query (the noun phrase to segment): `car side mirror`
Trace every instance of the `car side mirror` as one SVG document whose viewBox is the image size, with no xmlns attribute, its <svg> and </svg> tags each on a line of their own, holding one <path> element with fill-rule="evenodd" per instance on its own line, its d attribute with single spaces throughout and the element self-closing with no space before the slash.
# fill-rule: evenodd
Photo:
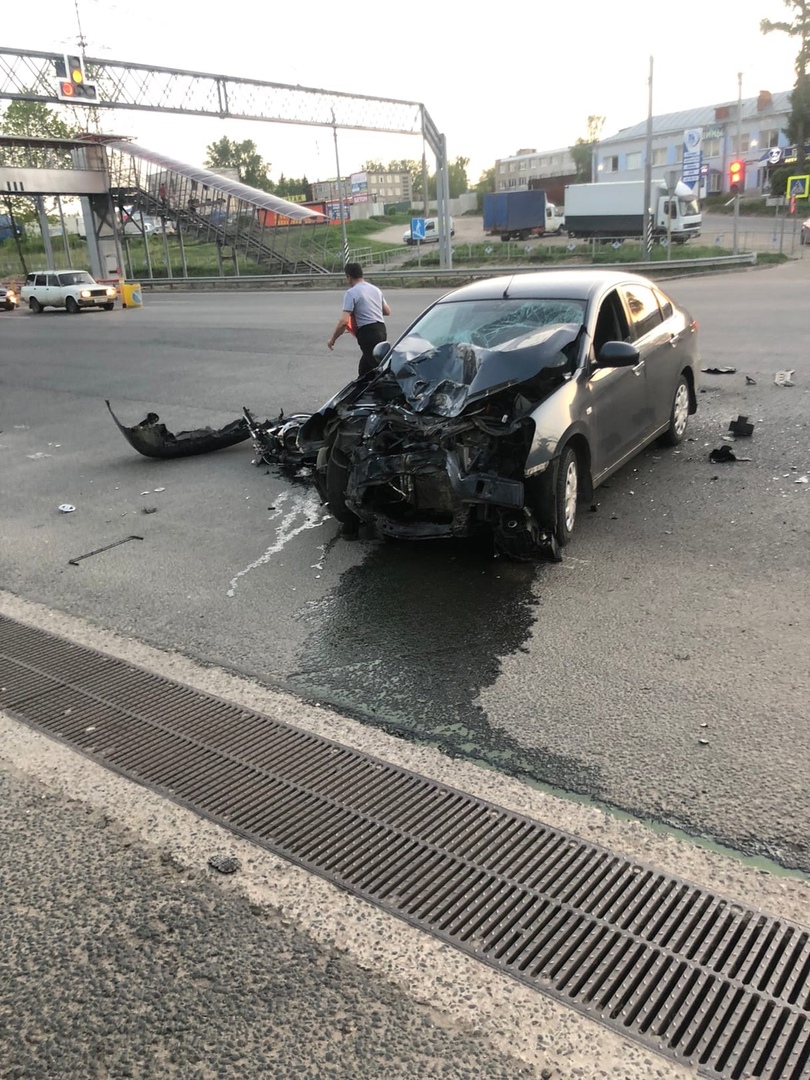
<svg viewBox="0 0 810 1080">
<path fill-rule="evenodd" d="M 374 358 L 378 363 L 384 359 L 391 349 L 391 345 L 386 340 L 375 345 L 372 351 L 372 354 Z"/>
<path fill-rule="evenodd" d="M 630 343 L 618 341 L 609 341 L 602 346 L 597 355 L 597 363 L 604 367 L 634 367 L 640 362 L 640 355 L 638 349 Z"/>
</svg>

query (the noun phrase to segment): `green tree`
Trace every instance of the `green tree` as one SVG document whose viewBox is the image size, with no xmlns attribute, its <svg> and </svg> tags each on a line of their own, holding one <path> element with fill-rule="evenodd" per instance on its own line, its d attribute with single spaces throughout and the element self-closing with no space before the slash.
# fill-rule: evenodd
<svg viewBox="0 0 810 1080">
<path fill-rule="evenodd" d="M 387 171 L 379 159 L 368 159 L 361 167 L 359 171 L 364 172 L 379 173 Z"/>
<path fill-rule="evenodd" d="M 810 0 L 782 0 L 790 13 L 792 21 L 772 21 L 768 19 L 761 20 L 760 27 L 762 33 L 766 35 L 774 31 L 785 33 L 790 37 L 798 39 L 799 49 L 795 64 L 796 79 L 791 96 L 791 112 L 786 129 L 787 136 L 797 149 L 797 168 L 803 167 L 805 159 L 805 147 L 810 131 L 810 76 L 807 71 L 810 60 Z"/>
<path fill-rule="evenodd" d="M 579 137 L 570 149 L 575 168 L 575 183 L 591 182 L 592 178 L 594 157 L 606 117 L 593 114 L 588 116 L 587 125 L 587 138 Z"/>
<path fill-rule="evenodd" d="M 237 143 L 224 136 L 219 140 L 206 148 L 205 167 L 214 169 L 223 168 L 236 168 L 241 182 L 258 189 L 270 192 L 275 191 L 275 186 L 268 175 L 270 164 L 263 161 L 252 139 Z"/>
<path fill-rule="evenodd" d="M 450 198 L 456 198 L 463 194 L 469 190 L 469 184 L 466 170 L 470 160 L 468 157 L 457 156 L 452 163 L 448 163 L 448 185 Z"/>
</svg>

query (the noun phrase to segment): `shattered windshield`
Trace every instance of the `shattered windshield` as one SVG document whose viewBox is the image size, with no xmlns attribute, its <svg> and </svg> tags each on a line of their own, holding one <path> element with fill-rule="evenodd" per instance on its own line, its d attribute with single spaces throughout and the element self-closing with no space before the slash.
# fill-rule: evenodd
<svg viewBox="0 0 810 1080">
<path fill-rule="evenodd" d="M 96 283 L 89 273 L 82 271 L 73 271 L 59 274 L 59 278 L 60 284 L 64 286 L 85 285 L 92 285 Z"/>
<path fill-rule="evenodd" d="M 576 340 L 584 321 L 586 304 L 581 300 L 500 298 L 436 304 L 389 353 L 390 368 L 400 384 L 410 405 L 417 411 L 427 411 L 445 416 L 457 416 L 467 402 L 509 385 L 529 382 L 546 371 L 560 375 L 573 370 Z"/>
</svg>

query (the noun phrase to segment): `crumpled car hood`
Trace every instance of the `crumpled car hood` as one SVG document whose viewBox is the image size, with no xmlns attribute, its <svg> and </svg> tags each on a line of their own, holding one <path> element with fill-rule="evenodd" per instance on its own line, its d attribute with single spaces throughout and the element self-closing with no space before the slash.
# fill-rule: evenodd
<svg viewBox="0 0 810 1080">
<path fill-rule="evenodd" d="M 417 412 L 425 412 L 444 417 L 457 417 L 468 404 L 508 387 L 530 381 L 545 371 L 562 373 L 570 362 L 563 349 L 575 341 L 582 328 L 579 324 L 569 323 L 546 327 L 508 342 L 497 349 L 488 349 L 463 342 L 449 343 L 433 348 L 415 334 L 403 339 L 389 356 L 388 364 L 411 408 Z"/>
</svg>

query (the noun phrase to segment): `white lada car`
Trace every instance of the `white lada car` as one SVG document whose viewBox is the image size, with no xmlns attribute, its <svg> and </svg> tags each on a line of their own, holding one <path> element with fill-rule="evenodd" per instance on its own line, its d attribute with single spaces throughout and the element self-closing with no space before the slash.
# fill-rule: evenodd
<svg viewBox="0 0 810 1080">
<path fill-rule="evenodd" d="M 28 274 L 20 293 L 22 301 L 27 302 L 31 312 L 38 314 L 47 306 L 66 309 L 70 313 L 77 313 L 83 309 L 92 308 L 101 308 L 112 311 L 118 293 L 114 287 L 97 283 L 87 271 L 68 270 L 64 271 L 36 271 Z"/>
</svg>

